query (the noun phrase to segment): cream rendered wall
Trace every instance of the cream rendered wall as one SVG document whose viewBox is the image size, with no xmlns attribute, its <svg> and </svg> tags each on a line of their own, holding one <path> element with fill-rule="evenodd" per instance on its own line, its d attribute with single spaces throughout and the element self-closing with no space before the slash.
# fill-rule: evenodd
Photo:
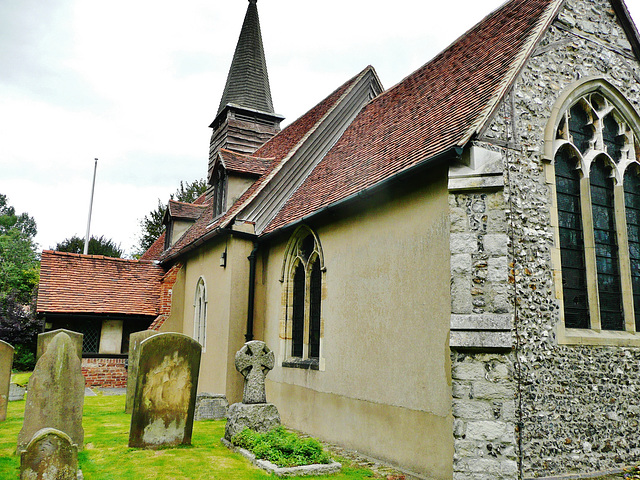
<svg viewBox="0 0 640 480">
<path fill-rule="evenodd" d="M 172 304 L 181 303 L 182 313 L 180 331 L 194 338 L 195 295 L 198 282 L 201 277 L 205 280 L 207 292 L 207 321 L 206 340 L 203 350 L 198 387 L 198 392 L 219 393 L 225 394 L 230 403 L 241 401 L 243 384 L 242 378 L 235 368 L 234 362 L 235 354 L 244 344 L 247 308 L 248 271 L 249 265 L 247 258 L 253 247 L 252 242 L 229 236 L 225 236 L 209 242 L 186 259 L 184 263 L 184 294 L 174 295 Z M 220 266 L 220 258 L 226 250 L 226 267 Z M 171 320 L 174 315 L 172 307 Z"/>
<path fill-rule="evenodd" d="M 230 174 L 228 176 L 226 198 L 226 208 L 229 209 L 248 188 L 255 182 L 255 178 L 242 177 L 236 175 Z"/>
<path fill-rule="evenodd" d="M 360 210 L 345 219 L 315 229 L 323 248 L 326 270 L 323 279 L 321 360 L 325 371 L 284 368 L 278 363 L 268 377 L 268 400 L 276 404 L 285 424 L 393 463 L 431 479 L 451 479 L 453 450 L 450 363 L 448 340 L 450 309 L 449 221 L 446 172 L 440 170 L 429 173 L 430 182 L 408 194 Z M 260 333 L 278 357 L 282 357 L 279 324 L 283 315 L 280 275 L 287 238 L 271 247 L 264 258 L 258 281 L 258 313 L 256 333 Z"/>
</svg>

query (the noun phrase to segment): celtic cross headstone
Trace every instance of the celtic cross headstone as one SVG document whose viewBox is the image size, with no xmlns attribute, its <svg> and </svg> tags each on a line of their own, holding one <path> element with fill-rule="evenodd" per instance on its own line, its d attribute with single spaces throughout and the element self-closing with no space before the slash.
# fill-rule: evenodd
<svg viewBox="0 0 640 480">
<path fill-rule="evenodd" d="M 245 380 L 243 398 L 243 404 L 255 404 L 266 403 L 265 378 L 269 371 L 273 369 L 275 362 L 275 358 L 273 352 L 261 341 L 249 341 L 236 353 L 235 360 L 235 364 L 236 368 L 243 376 Z"/>
<path fill-rule="evenodd" d="M 265 377 L 275 364 L 275 358 L 273 352 L 261 341 L 249 341 L 235 354 L 235 367 L 243 376 L 245 380 L 243 399 L 243 403 L 236 403 L 230 406 L 228 412 L 228 419 L 225 429 L 225 439 L 230 441 L 234 434 L 241 432 L 246 427 L 258 432 L 266 432 L 280 425 L 280 415 L 275 405 L 266 402 Z"/>
</svg>

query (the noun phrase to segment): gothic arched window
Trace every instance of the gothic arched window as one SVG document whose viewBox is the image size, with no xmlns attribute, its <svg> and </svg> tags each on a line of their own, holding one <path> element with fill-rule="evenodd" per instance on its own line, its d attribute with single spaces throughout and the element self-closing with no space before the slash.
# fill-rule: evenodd
<svg viewBox="0 0 640 480">
<path fill-rule="evenodd" d="M 194 331 L 193 338 L 202 345 L 204 352 L 206 345 L 207 311 L 207 294 L 206 285 L 204 279 L 201 277 L 198 282 L 196 287 L 194 305 Z"/>
<path fill-rule="evenodd" d="M 291 366 L 317 369 L 321 355 L 322 321 L 321 311 L 323 272 L 323 258 L 320 244 L 315 234 L 308 227 L 300 227 L 292 236 L 287 247 L 283 269 L 283 278 L 286 301 L 284 319 L 284 328 L 286 341 L 284 366 Z"/>
<path fill-rule="evenodd" d="M 602 90 L 584 88 L 584 93 L 575 95 L 558 120 L 554 137 L 553 176 L 555 180 L 555 200 L 557 219 L 555 226 L 559 263 L 556 276 L 562 282 L 556 286 L 562 299 L 562 318 L 566 329 L 589 329 L 599 332 L 611 332 L 640 333 L 640 152 L 635 131 L 639 123 L 633 108 L 612 88 L 606 87 Z M 571 334 L 578 337 L 579 344 L 589 337 Z"/>
</svg>

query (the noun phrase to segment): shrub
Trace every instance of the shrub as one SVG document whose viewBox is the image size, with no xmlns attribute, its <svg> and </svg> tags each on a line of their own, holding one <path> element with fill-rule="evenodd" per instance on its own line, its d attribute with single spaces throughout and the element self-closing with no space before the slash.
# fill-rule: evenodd
<svg viewBox="0 0 640 480">
<path fill-rule="evenodd" d="M 232 437 L 232 444 L 250 451 L 258 458 L 267 460 L 281 467 L 290 467 L 314 464 L 325 464 L 330 463 L 331 459 L 318 441 L 312 438 L 301 438 L 293 432 L 287 432 L 282 426 L 265 433 L 258 433 L 247 428 Z"/>
</svg>

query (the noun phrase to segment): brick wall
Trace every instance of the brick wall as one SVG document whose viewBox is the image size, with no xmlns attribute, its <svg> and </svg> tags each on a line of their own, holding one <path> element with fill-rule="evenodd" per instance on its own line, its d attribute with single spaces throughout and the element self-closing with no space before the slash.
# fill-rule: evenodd
<svg viewBox="0 0 640 480">
<path fill-rule="evenodd" d="M 82 358 L 82 372 L 85 378 L 87 388 L 88 387 L 121 388 L 126 388 L 127 378 L 127 371 L 125 368 L 125 358 Z"/>
</svg>

